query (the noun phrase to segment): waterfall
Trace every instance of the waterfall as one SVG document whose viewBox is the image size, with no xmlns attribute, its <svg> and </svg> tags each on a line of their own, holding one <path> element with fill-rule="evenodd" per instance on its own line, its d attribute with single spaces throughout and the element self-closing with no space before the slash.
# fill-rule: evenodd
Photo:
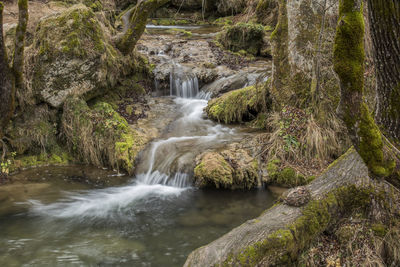
<svg viewBox="0 0 400 267">
<path fill-rule="evenodd" d="M 171 70 L 170 75 L 170 95 L 185 98 L 195 98 L 199 92 L 199 85 L 197 76 L 190 71 L 192 70 L 185 68 L 178 64 L 174 64 Z"/>
</svg>

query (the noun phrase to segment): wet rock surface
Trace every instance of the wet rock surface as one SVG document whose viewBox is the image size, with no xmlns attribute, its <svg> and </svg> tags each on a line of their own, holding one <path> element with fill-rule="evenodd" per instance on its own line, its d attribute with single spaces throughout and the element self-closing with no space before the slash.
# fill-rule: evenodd
<svg viewBox="0 0 400 267">
<path fill-rule="evenodd" d="M 171 33 L 169 28 L 159 29 L 154 29 L 158 26 L 152 26 L 148 29 L 148 33 L 143 35 L 137 46 L 139 52 L 149 57 L 149 62 L 155 66 L 153 73 L 155 78 L 158 95 L 162 95 L 169 94 L 170 78 L 171 71 L 177 66 L 186 69 L 195 75 L 198 79 L 200 88 L 205 92 L 210 92 L 213 97 L 225 92 L 254 84 L 259 80 L 263 81 L 268 74 L 270 69 L 270 62 L 265 59 L 260 59 L 250 60 L 238 55 L 235 55 L 216 46 L 213 39 L 218 28 L 202 26 L 177 26 L 179 30 L 192 32 L 191 37 L 184 37 Z M 175 26 L 167 26 L 172 28 Z"/>
</svg>

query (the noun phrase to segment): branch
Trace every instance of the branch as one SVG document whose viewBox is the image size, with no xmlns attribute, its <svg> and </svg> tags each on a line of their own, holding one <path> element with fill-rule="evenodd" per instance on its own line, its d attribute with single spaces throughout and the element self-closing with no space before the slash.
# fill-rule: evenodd
<svg viewBox="0 0 400 267">
<path fill-rule="evenodd" d="M 170 1 L 168 0 L 142 0 L 137 3 L 137 5 L 127 12 L 122 18 L 125 25 L 123 33 L 117 36 L 115 42 L 118 49 L 125 55 L 130 53 L 134 49 L 137 42 L 139 40 L 145 29 L 147 20 L 150 14 L 163 5 Z"/>
</svg>

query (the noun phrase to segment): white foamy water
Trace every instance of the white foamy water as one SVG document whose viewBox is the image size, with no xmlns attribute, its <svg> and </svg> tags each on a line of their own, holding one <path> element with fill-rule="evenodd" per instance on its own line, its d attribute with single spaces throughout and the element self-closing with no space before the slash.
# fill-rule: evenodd
<svg viewBox="0 0 400 267">
<path fill-rule="evenodd" d="M 198 85 L 186 87 L 184 82 L 179 89 L 178 95 L 184 95 L 188 98 L 177 97 L 174 101 L 179 108 L 181 116 L 170 125 L 171 131 L 164 139 L 154 141 L 149 147 L 137 169 L 146 171 L 138 171 L 132 183 L 126 186 L 70 193 L 58 202 L 46 205 L 36 201 L 31 201 L 33 213 L 58 218 L 73 218 L 81 220 L 97 218 L 110 218 L 114 216 L 126 216 L 131 208 L 139 203 L 151 198 L 168 199 L 176 198 L 183 192 L 191 188 L 191 173 L 193 169 L 195 156 L 202 151 L 232 136 L 235 132 L 230 128 L 216 124 L 204 118 L 203 111 L 207 104 L 207 100 L 192 98 L 198 89 Z"/>
</svg>

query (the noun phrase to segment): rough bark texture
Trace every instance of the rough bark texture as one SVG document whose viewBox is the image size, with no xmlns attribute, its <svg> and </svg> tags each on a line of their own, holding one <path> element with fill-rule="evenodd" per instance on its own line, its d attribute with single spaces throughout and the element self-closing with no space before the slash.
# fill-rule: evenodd
<svg viewBox="0 0 400 267">
<path fill-rule="evenodd" d="M 322 115 L 317 117 L 324 121 L 326 113 L 332 113 L 338 101 L 338 85 L 337 78 L 332 69 L 332 46 L 337 23 L 338 5 L 337 0 L 279 0 L 279 14 L 277 27 L 271 36 L 273 51 L 272 95 L 275 101 L 279 102 L 283 105 L 293 105 L 301 108 L 310 107 L 310 102 L 311 96 L 318 97 L 321 103 L 318 108 L 312 105 L 314 110 L 324 110 L 317 112 Z"/>
<path fill-rule="evenodd" d="M 150 14 L 158 8 L 170 1 L 168 0 L 142 0 L 131 10 L 127 12 L 129 17 L 126 21 L 124 18 L 125 26 L 125 30 L 121 37 L 117 37 L 116 43 L 119 50 L 124 54 L 129 54 L 134 48 L 141 35 L 142 35 L 145 29 L 147 20 Z"/>
<path fill-rule="evenodd" d="M 15 98 L 14 100 L 15 91 L 14 80 L 11 71 L 9 67 L 7 55 L 3 37 L 3 5 L 0 1 L 0 138 L 2 138 L 4 134 L 6 128 L 12 116 L 15 105 Z"/>
<path fill-rule="evenodd" d="M 23 90 L 24 84 L 23 74 L 24 64 L 24 54 L 25 38 L 26 30 L 28 22 L 28 0 L 18 0 L 19 13 L 19 17 L 18 24 L 16 31 L 15 42 L 15 46 L 13 60 L 13 71 L 15 78 L 15 85 L 17 89 Z"/>
<path fill-rule="evenodd" d="M 288 61 L 288 29 L 287 4 L 286 0 L 278 0 L 279 7 L 278 22 L 275 29 L 271 35 L 273 54 L 272 84 L 271 89 L 273 99 L 274 97 L 274 102 L 278 105 L 282 103 L 282 100 L 286 99 L 291 95 L 284 88 L 286 87 L 287 81 L 289 74 L 288 74 L 290 67 Z"/>
<path fill-rule="evenodd" d="M 377 80 L 377 107 L 376 118 L 377 122 L 383 125 L 387 133 L 391 138 L 400 139 L 400 25 L 400 2 L 397 0 L 368 0 L 369 8 L 369 15 L 372 39 L 375 53 L 374 52 Z"/>
<path fill-rule="evenodd" d="M 369 208 L 375 197 L 375 189 L 380 187 L 368 177 L 368 169 L 357 152 L 352 149 L 336 161 L 319 177 L 305 188 L 311 192 L 311 200 L 305 207 L 294 207 L 282 204 L 275 205 L 256 219 L 248 221 L 215 241 L 192 252 L 189 256 L 184 266 L 188 267 L 203 266 L 292 266 L 301 252 L 314 238 L 333 224 L 340 218 L 353 209 L 362 207 Z M 384 192 L 391 192 L 385 188 Z"/>
<path fill-rule="evenodd" d="M 364 34 L 363 5 L 362 0 L 341 0 L 339 6 L 339 20 L 335 39 L 334 52 L 334 68 L 340 79 L 341 98 L 338 110 L 339 114 L 345 123 L 351 140 L 372 173 L 378 176 L 383 177 L 390 175 L 394 167 L 392 162 L 388 163 L 384 158 L 382 137 L 380 131 L 368 109 L 367 105 L 363 102 L 364 82 L 364 62 L 365 58 L 364 49 Z"/>
</svg>

